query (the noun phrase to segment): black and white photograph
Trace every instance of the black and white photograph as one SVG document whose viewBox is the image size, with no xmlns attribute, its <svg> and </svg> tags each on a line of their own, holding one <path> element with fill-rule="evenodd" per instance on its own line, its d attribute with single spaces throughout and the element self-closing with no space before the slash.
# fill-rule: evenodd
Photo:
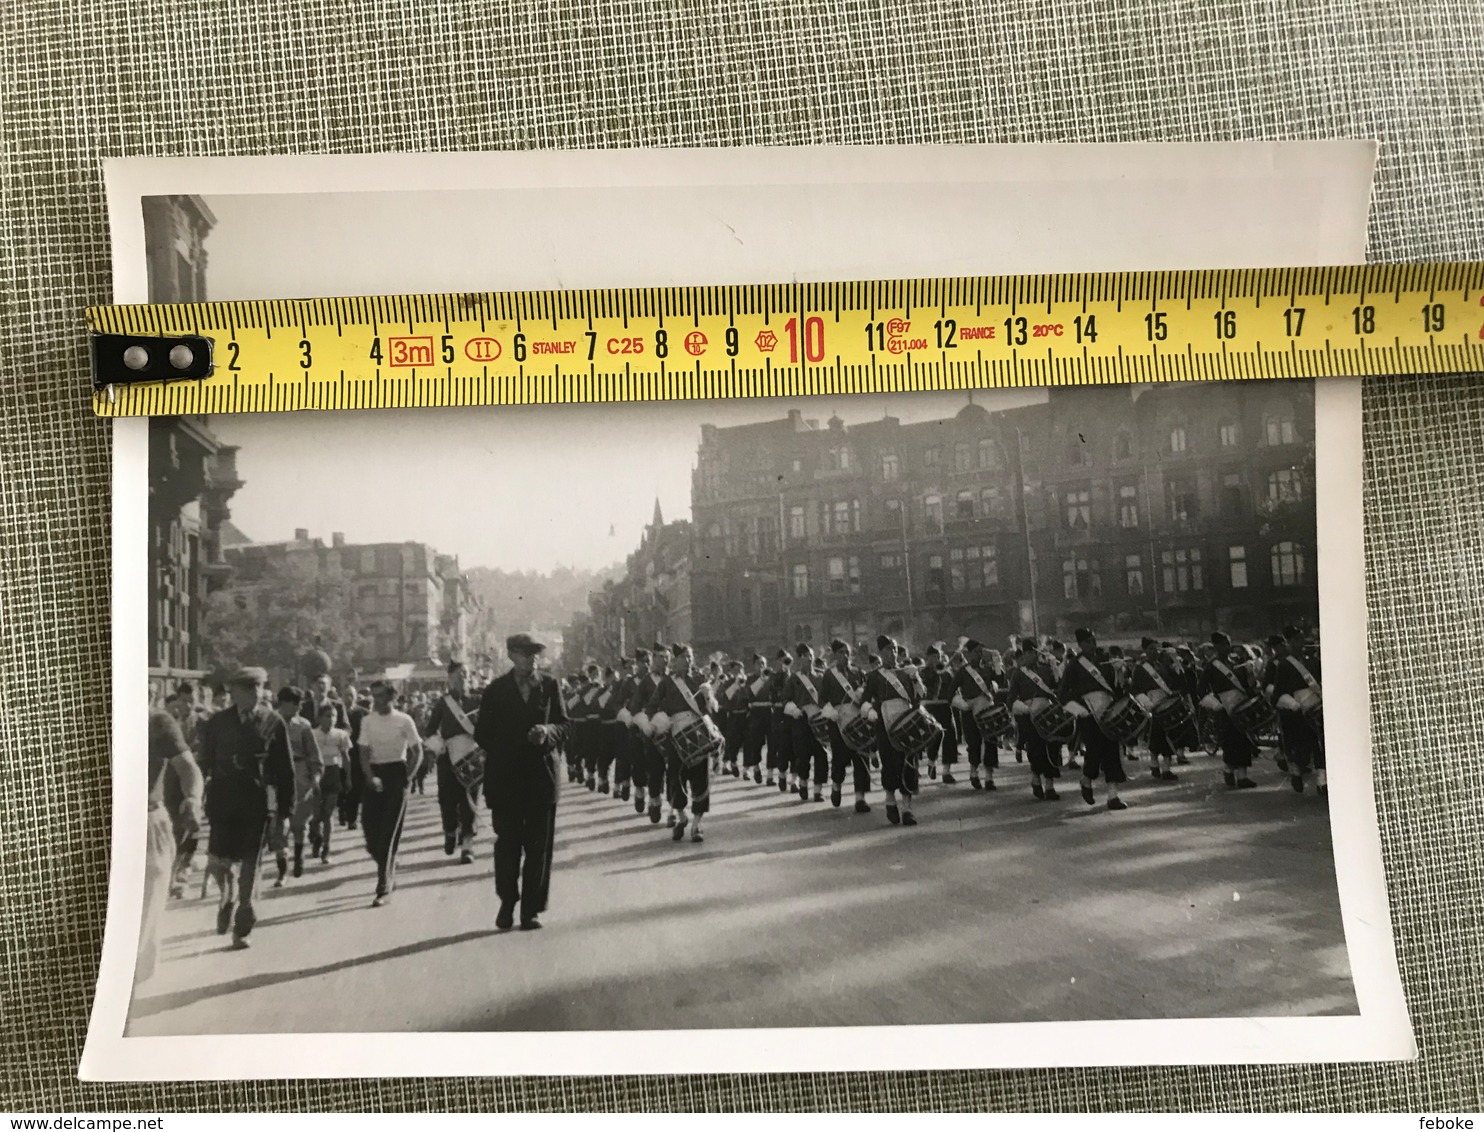
<svg viewBox="0 0 1484 1132">
<path fill-rule="evenodd" d="M 234 1077 L 271 1071 L 300 1037 L 381 1034 L 479 1051 L 485 1072 L 568 1072 L 715 1067 L 829 1066 L 1038 1065 L 1409 1056 L 1411 1042 L 1390 948 L 1370 780 L 1359 510 L 1359 389 L 1353 383 L 1248 380 L 733 400 L 168 417 L 117 422 L 116 595 L 126 623 L 114 649 L 125 775 L 132 883 L 112 887 L 107 961 L 122 1074 L 161 1075 L 209 1064 Z M 181 191 L 136 196 L 143 236 L 118 238 L 151 302 L 270 294 L 268 212 L 322 217 L 357 200 Z M 299 294 L 413 289 L 324 276 L 304 256 L 285 267 L 278 291 Z M 561 222 L 506 238 L 544 249 L 564 286 Z M 1281 228 L 1336 209 L 1329 189 L 1271 222 Z M 549 1037 L 507 1061 L 500 1036 Z M 396 194 L 366 194 L 367 208 L 384 219 Z M 1099 177 L 1067 193 L 1098 197 Z"/>
</svg>

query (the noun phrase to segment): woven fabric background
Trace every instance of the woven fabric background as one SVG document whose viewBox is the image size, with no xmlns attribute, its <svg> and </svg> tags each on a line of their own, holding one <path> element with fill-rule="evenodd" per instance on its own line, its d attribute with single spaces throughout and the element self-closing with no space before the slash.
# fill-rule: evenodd
<svg viewBox="0 0 1484 1132">
<path fill-rule="evenodd" d="M 108 865 L 109 497 L 107 428 L 89 414 L 82 307 L 111 298 L 100 161 L 107 156 L 841 142 L 1378 138 L 1384 142 L 1369 249 L 1376 261 L 1484 258 L 1484 7 L 1476 0 L 1189 0 L 1135 4 L 1125 0 L 701 2 L 697 0 L 557 0 L 547 3 L 358 0 L 330 3 L 9 0 L 0 7 L 6 49 L 0 87 L 0 698 L 0 1110 L 345 1109 L 1481 1109 L 1484 777 L 1478 773 L 1484 584 L 1484 383 L 1467 379 L 1372 381 L 1367 388 L 1365 489 L 1377 787 L 1401 968 L 1423 1056 L 1412 1065 L 617 1079 L 413 1080 L 101 1087 L 75 1081 L 101 942 Z"/>
</svg>

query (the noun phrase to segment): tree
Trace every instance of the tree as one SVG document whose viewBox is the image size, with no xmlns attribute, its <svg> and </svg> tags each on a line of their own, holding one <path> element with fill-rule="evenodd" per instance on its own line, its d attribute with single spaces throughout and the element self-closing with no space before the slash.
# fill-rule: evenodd
<svg viewBox="0 0 1484 1132">
<path fill-rule="evenodd" d="M 229 671 L 243 665 L 264 666 L 277 681 L 296 676 L 301 656 L 316 645 L 329 654 L 336 669 L 345 669 L 367 650 L 369 640 L 354 614 L 353 580 L 340 572 L 320 572 L 317 562 L 291 561 L 270 564 L 261 576 L 248 584 L 229 584 L 208 597 L 203 620 L 204 654 L 217 671 Z"/>
</svg>

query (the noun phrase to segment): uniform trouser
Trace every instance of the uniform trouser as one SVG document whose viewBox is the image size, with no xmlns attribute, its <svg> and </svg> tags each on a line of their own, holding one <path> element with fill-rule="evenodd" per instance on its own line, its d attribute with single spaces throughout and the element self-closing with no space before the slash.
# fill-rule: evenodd
<svg viewBox="0 0 1484 1132">
<path fill-rule="evenodd" d="M 176 857 L 176 839 L 170 815 L 163 805 L 155 805 L 149 812 L 146 835 L 146 854 L 143 905 L 135 973 L 136 982 L 147 980 L 154 974 L 158 957 L 158 938 L 171 883 Z"/>
<path fill-rule="evenodd" d="M 917 759 L 910 759 L 889 741 L 883 722 L 878 718 L 876 722 L 877 744 L 880 757 L 882 786 L 887 793 L 899 792 L 908 795 L 914 795 L 918 792 L 919 782 Z"/>
<path fill-rule="evenodd" d="M 837 788 L 843 785 L 847 767 L 851 768 L 853 775 L 853 786 L 856 794 L 865 794 L 871 789 L 871 774 L 868 755 L 855 751 L 846 744 L 836 723 L 831 721 L 829 725 L 831 754 L 831 782 Z"/>
<path fill-rule="evenodd" d="M 1166 730 L 1157 722 L 1150 720 L 1147 745 L 1152 758 L 1174 758 L 1174 750 Z"/>
<path fill-rule="evenodd" d="M 958 761 L 958 731 L 954 718 L 956 713 L 948 701 L 928 701 L 924 705 L 929 714 L 939 723 L 943 730 L 937 745 L 929 749 L 928 753 L 930 761 L 941 760 L 944 764 L 953 765 Z"/>
<path fill-rule="evenodd" d="M 575 721 L 569 730 L 567 744 L 564 752 L 565 762 L 569 775 L 580 778 L 582 771 L 583 736 L 582 731 L 583 725 L 582 721 Z"/>
<path fill-rule="evenodd" d="M 671 745 L 667 758 L 668 803 L 675 811 L 684 810 L 688 804 L 697 817 L 709 812 L 710 782 L 710 758 L 703 758 L 688 767 L 683 763 Z"/>
<path fill-rule="evenodd" d="M 368 851 L 378 865 L 377 895 L 385 895 L 391 891 L 407 800 L 408 772 L 404 762 L 374 764 L 373 772 L 382 784 L 379 791 L 367 784 L 362 805 L 362 819 Z"/>
<path fill-rule="evenodd" d="M 583 765 L 588 777 L 599 777 L 600 766 L 604 769 L 603 777 L 606 777 L 605 746 L 602 721 L 595 719 L 580 722 L 577 729 L 583 733 Z"/>
<path fill-rule="evenodd" d="M 792 761 L 790 769 L 799 782 L 809 778 L 812 763 L 812 780 L 816 786 L 822 786 L 828 776 L 828 756 L 806 719 L 799 717 L 790 719 Z"/>
<path fill-rule="evenodd" d="M 1026 753 L 1032 775 L 1048 779 L 1060 777 L 1061 771 L 1059 753 L 1059 746 L 1048 743 L 1035 729 L 1030 723 L 1028 716 L 1016 716 L 1016 724 L 1018 741 Z"/>
<path fill-rule="evenodd" d="M 743 756 L 743 765 L 749 768 L 759 766 L 762 761 L 764 748 L 767 743 L 771 724 L 769 708 L 750 708 L 746 714 Z"/>
<path fill-rule="evenodd" d="M 1123 764 L 1121 743 L 1106 736 L 1091 715 L 1078 718 L 1078 730 L 1082 743 L 1083 759 L 1082 776 L 1090 780 L 1103 776 L 1111 785 L 1126 782 L 1127 777 Z"/>
<path fill-rule="evenodd" d="M 310 821 L 309 835 L 310 843 L 328 854 L 330 846 L 335 813 L 344 778 L 342 768 L 338 766 L 325 767 L 320 783 L 316 809 Z"/>
<path fill-rule="evenodd" d="M 645 753 L 647 788 L 650 798 L 656 800 L 665 795 L 666 771 L 667 761 L 671 746 L 668 736 L 657 735 L 645 738 Z"/>
<path fill-rule="evenodd" d="M 976 771 L 982 766 L 992 769 L 999 767 L 998 743 L 997 736 L 984 736 L 976 721 L 971 713 L 963 713 L 963 722 L 965 741 L 971 772 Z"/>
<path fill-rule="evenodd" d="M 360 763 L 358 750 L 352 746 L 346 783 L 343 787 L 339 802 L 339 816 L 349 826 L 354 826 L 358 817 L 361 797 L 364 788 L 363 779 L 364 775 Z"/>
<path fill-rule="evenodd" d="M 628 768 L 635 790 L 642 794 L 645 790 L 648 777 L 648 758 L 647 747 L 648 741 L 638 729 L 625 727 L 625 737 L 627 745 L 628 757 Z"/>
<path fill-rule="evenodd" d="M 452 762 L 447 753 L 440 753 L 437 759 L 437 794 L 442 828 L 445 838 L 456 838 L 462 847 L 467 848 L 472 843 L 477 827 L 477 814 L 467 789 L 456 776 Z"/>
<path fill-rule="evenodd" d="M 629 758 L 628 729 L 626 725 L 616 720 L 602 722 L 599 737 L 602 748 L 599 763 L 599 776 L 606 780 L 611 774 L 614 785 L 627 782 L 629 778 Z"/>
<path fill-rule="evenodd" d="M 495 837 L 494 855 L 496 893 L 502 903 L 513 904 L 519 900 L 522 920 L 526 920 L 546 910 L 549 896 L 553 854 L 556 804 L 491 809 L 491 823 Z"/>
<path fill-rule="evenodd" d="M 728 711 L 724 718 L 724 732 L 725 742 L 724 761 L 730 765 L 736 765 L 744 747 L 748 723 L 748 715 L 746 711 Z"/>
<path fill-rule="evenodd" d="M 1213 719 L 1218 743 L 1221 749 L 1224 763 L 1229 770 L 1245 770 L 1251 766 L 1255 750 L 1255 746 L 1249 736 L 1232 722 L 1229 715 L 1224 711 L 1213 712 Z"/>
<path fill-rule="evenodd" d="M 1326 768 L 1323 744 L 1301 712 L 1280 709 L 1278 713 L 1283 751 L 1293 773 L 1301 774 L 1313 770 Z"/>
<path fill-rule="evenodd" d="M 771 717 L 768 741 L 768 768 L 786 775 L 792 763 L 793 751 L 791 723 L 790 718 L 780 710 L 773 709 Z"/>
</svg>

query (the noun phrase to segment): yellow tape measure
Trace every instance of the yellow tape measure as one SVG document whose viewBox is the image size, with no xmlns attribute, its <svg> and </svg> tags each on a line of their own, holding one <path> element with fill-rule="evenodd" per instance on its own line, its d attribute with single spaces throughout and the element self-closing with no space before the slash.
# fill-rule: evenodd
<svg viewBox="0 0 1484 1132">
<path fill-rule="evenodd" d="M 1484 372 L 1484 263 L 1027 276 L 781 285 L 475 294 L 103 307 L 87 311 L 94 340 L 95 409 L 101 415 L 162 415 L 254 411 L 755 396 L 1157 381 Z"/>
</svg>

